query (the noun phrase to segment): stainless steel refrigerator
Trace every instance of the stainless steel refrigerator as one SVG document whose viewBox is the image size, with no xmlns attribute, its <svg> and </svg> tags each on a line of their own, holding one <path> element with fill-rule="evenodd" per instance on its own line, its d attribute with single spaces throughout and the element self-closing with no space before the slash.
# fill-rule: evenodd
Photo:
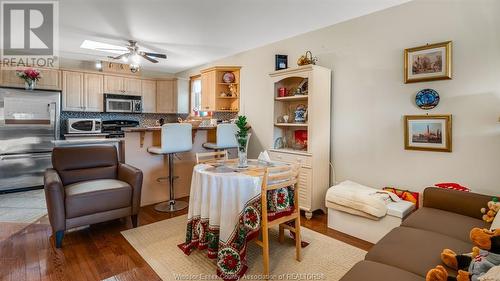
<svg viewBox="0 0 500 281">
<path fill-rule="evenodd" d="M 0 192 L 23 188 L 43 185 L 43 172 L 51 166 L 51 156 L 54 145 L 51 141 L 59 139 L 60 96 L 60 92 L 36 91 L 28 91 L 16 89 L 0 88 Z"/>
</svg>

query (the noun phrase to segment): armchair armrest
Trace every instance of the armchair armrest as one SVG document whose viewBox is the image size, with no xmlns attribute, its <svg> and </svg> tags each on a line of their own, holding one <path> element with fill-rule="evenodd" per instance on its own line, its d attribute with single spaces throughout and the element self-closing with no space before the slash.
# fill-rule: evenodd
<svg viewBox="0 0 500 281">
<path fill-rule="evenodd" d="M 46 200 L 47 209 L 50 223 L 54 232 L 59 231 L 65 231 L 65 193 L 64 189 L 63 184 L 56 170 L 52 169 L 47 169 L 44 175 L 44 189 Z"/>
<path fill-rule="evenodd" d="M 489 196 L 475 193 L 464 192 L 455 190 L 444 189 L 433 187 L 429 187 L 424 190 L 423 199 L 423 206 L 431 208 L 439 209 L 479 219 L 482 219 L 482 214 L 479 209 L 487 206 L 487 202 L 491 200 L 493 196 Z"/>
<path fill-rule="evenodd" d="M 136 215 L 139 211 L 141 198 L 141 192 L 143 179 L 143 175 L 142 171 L 132 166 L 123 163 L 119 163 L 118 168 L 118 179 L 122 181 L 126 182 L 131 186 L 133 191 L 132 198 L 132 215 Z"/>
</svg>

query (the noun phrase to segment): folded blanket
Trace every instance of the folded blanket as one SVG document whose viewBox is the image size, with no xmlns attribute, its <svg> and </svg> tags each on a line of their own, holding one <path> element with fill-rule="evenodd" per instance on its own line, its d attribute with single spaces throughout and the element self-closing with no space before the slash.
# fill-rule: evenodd
<svg viewBox="0 0 500 281">
<path fill-rule="evenodd" d="M 332 187 L 327 191 L 326 200 L 336 204 L 340 205 L 364 212 L 373 216 L 380 218 L 385 216 L 387 212 L 387 204 L 390 202 L 399 202 L 401 199 L 397 197 L 394 193 L 384 191 L 365 186 L 351 181 L 345 181 Z"/>
</svg>

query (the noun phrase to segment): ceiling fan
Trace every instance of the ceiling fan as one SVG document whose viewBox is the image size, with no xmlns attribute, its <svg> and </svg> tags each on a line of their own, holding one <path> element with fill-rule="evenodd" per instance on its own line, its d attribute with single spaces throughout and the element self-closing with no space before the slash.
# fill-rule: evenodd
<svg viewBox="0 0 500 281">
<path fill-rule="evenodd" d="M 164 54 L 140 51 L 136 40 L 128 40 L 128 44 L 124 47 L 117 46 L 109 44 L 86 40 L 82 43 L 81 48 L 85 48 L 90 49 L 115 53 L 126 52 L 115 56 L 109 56 L 107 57 L 116 60 L 121 60 L 129 63 L 131 71 L 135 73 L 139 70 L 140 66 L 140 59 L 141 57 L 153 63 L 157 63 L 160 62 L 156 59 L 165 59 L 168 57 Z"/>
</svg>

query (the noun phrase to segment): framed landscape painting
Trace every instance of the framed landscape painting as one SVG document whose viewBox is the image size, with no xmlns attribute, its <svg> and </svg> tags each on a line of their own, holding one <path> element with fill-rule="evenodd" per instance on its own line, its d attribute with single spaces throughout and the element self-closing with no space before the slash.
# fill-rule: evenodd
<svg viewBox="0 0 500 281">
<path fill-rule="evenodd" d="M 452 58 L 451 54 L 452 50 L 452 42 L 450 41 L 440 43 L 427 45 L 413 48 L 405 49 L 404 54 L 404 77 L 405 83 L 410 83 L 428 81 L 451 79 L 452 77 Z"/>
<path fill-rule="evenodd" d="M 405 126 L 404 124 L 405 138 L 405 149 L 410 150 L 439 151 L 444 152 L 452 152 L 452 115 L 408 115 L 404 117 Z"/>
</svg>

